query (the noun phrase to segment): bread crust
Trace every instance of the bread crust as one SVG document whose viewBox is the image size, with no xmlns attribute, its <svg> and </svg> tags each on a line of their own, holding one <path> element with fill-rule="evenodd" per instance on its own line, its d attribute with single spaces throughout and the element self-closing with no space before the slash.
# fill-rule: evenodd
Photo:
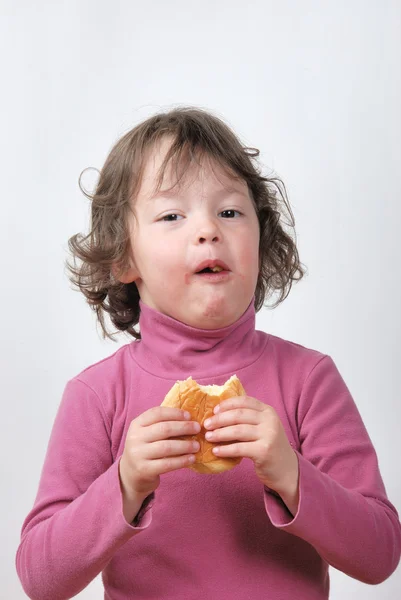
<svg viewBox="0 0 401 600">
<path fill-rule="evenodd" d="M 191 420 L 197 421 L 201 426 L 201 430 L 198 434 L 175 438 L 185 440 L 191 439 L 198 441 L 201 449 L 195 454 L 195 462 L 188 467 L 199 473 L 206 474 L 219 473 L 231 469 L 240 463 L 243 458 L 223 458 L 215 456 L 212 451 L 213 447 L 217 445 L 224 445 L 224 443 L 214 444 L 205 439 L 204 421 L 214 415 L 213 408 L 225 399 L 236 396 L 245 396 L 246 392 L 237 376 L 233 375 L 223 386 L 212 385 L 203 387 L 190 377 L 185 380 L 180 380 L 175 383 L 166 395 L 161 406 L 175 407 L 188 411 L 191 415 Z"/>
</svg>

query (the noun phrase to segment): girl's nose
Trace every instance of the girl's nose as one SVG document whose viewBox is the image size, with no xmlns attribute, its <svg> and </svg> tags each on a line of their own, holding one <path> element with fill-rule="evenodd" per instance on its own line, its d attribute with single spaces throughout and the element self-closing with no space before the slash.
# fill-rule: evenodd
<svg viewBox="0 0 401 600">
<path fill-rule="evenodd" d="M 207 234 L 205 235 L 200 235 L 199 238 L 199 242 L 202 243 L 203 243 L 209 240 L 214 242 L 218 240 L 218 236 L 208 236 Z"/>
<path fill-rule="evenodd" d="M 204 243 L 206 241 L 217 241 L 220 236 L 217 225 L 213 219 L 205 217 L 199 225 L 197 231 L 197 237 L 200 243 Z"/>
</svg>

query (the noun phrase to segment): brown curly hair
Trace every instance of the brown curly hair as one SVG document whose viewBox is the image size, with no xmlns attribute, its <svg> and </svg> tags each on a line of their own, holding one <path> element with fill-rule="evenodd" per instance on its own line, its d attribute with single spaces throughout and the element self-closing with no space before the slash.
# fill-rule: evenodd
<svg viewBox="0 0 401 600">
<path fill-rule="evenodd" d="M 199 156 L 206 156 L 225 169 L 230 175 L 246 181 L 258 217 L 260 229 L 259 258 L 259 273 L 255 293 L 255 311 L 260 311 L 267 298 L 278 290 L 279 296 L 272 308 L 278 306 L 289 294 L 293 281 L 302 279 L 306 271 L 299 259 L 296 243 L 284 229 L 282 221 L 285 207 L 290 215 L 289 227 L 294 229 L 295 221 L 288 201 L 284 183 L 277 177 L 263 177 L 258 165 L 252 162 L 259 154 L 259 149 L 245 147 L 226 123 L 202 108 L 179 107 L 169 111 L 156 114 L 135 127 L 118 140 L 111 150 L 100 172 L 99 179 L 93 194 L 89 194 L 79 185 L 85 196 L 91 200 L 91 231 L 85 236 L 78 233 L 67 241 L 74 263 L 66 262 L 70 281 L 84 294 L 89 305 L 95 311 L 102 330 L 103 337 L 112 339 L 117 332 L 109 333 L 105 321 L 106 312 L 117 330 L 126 332 L 136 339 L 141 339 L 141 334 L 135 328 L 139 321 L 140 311 L 138 290 L 135 283 L 120 283 L 117 277 L 127 269 L 130 244 L 127 222 L 132 200 L 139 189 L 147 152 L 164 136 L 171 136 L 173 142 L 159 171 L 157 192 L 162 184 L 165 170 L 171 159 L 176 167 L 177 185 L 179 181 L 177 165 L 185 165 L 181 170 L 183 176 L 188 165 Z"/>
</svg>

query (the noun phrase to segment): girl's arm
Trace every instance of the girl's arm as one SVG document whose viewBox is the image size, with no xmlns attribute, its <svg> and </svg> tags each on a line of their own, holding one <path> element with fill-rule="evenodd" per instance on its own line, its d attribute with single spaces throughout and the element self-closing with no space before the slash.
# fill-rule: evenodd
<svg viewBox="0 0 401 600">
<path fill-rule="evenodd" d="M 308 376 L 295 410 L 301 448 L 297 455 L 299 466 L 299 503 L 295 516 L 291 515 L 281 499 L 266 489 L 264 494 L 265 506 L 273 525 L 308 541 L 330 565 L 352 577 L 368 584 L 378 584 L 388 578 L 394 571 L 399 563 L 401 550 L 401 527 L 396 509 L 388 500 L 379 469 L 376 453 L 354 401 L 333 360 L 328 356 L 324 356 Z"/>
<path fill-rule="evenodd" d="M 30 598 L 43 600 L 68 599 L 80 592 L 102 571 L 117 550 L 134 535 L 150 525 L 151 513 L 145 514 L 138 528 L 129 524 L 123 515 L 123 499 L 119 476 L 119 459 L 114 462 L 111 451 L 110 428 L 100 400 L 92 389 L 76 377 L 67 384 L 53 427 L 41 476 L 38 493 L 33 508 L 23 523 L 21 539 L 16 558 L 17 571 L 24 589 Z M 144 498 L 130 499 L 130 511 L 139 510 Z"/>
</svg>

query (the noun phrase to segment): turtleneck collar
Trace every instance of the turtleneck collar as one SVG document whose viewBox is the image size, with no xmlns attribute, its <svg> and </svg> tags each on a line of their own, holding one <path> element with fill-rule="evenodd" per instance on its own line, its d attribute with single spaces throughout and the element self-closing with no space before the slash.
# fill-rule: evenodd
<svg viewBox="0 0 401 600">
<path fill-rule="evenodd" d="M 255 330 L 255 310 L 254 306 L 255 296 L 247 309 L 237 321 L 226 327 L 211 330 L 192 327 L 152 308 L 140 301 L 140 314 L 139 325 L 142 339 L 130 345 L 135 359 L 141 368 L 161 378 L 176 380 L 191 376 L 199 381 L 203 378 L 210 380 L 210 376 L 231 375 L 255 361 L 263 350 L 267 340 L 266 335 Z"/>
</svg>

